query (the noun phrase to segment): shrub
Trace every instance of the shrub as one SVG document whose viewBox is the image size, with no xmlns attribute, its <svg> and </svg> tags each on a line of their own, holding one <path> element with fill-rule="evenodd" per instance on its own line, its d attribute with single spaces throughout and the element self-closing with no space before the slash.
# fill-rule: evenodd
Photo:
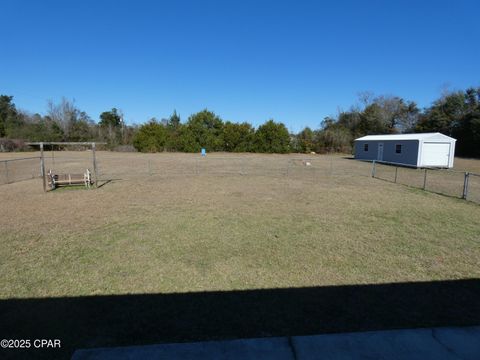
<svg viewBox="0 0 480 360">
<path fill-rule="evenodd" d="M 133 139 L 133 144 L 136 149 L 141 152 L 155 152 L 164 151 L 167 139 L 167 130 L 163 125 L 152 119 L 148 123 L 141 126 L 138 131 L 135 135 Z"/>
<path fill-rule="evenodd" d="M 257 152 L 270 153 L 287 153 L 291 151 L 290 144 L 290 136 L 288 130 L 283 123 L 277 123 L 272 120 L 269 120 L 264 124 L 259 127 L 255 134 L 255 149 Z"/>
<path fill-rule="evenodd" d="M 231 152 L 248 152 L 253 150 L 253 147 L 255 131 L 253 127 L 249 124 L 245 122 L 240 124 L 227 121 L 224 126 L 224 150 Z"/>
<path fill-rule="evenodd" d="M 0 138 L 0 152 L 1 152 L 24 151 L 28 149 L 23 140 L 16 139 L 12 139 Z"/>
<path fill-rule="evenodd" d="M 186 127 L 182 133 L 183 151 L 190 152 L 195 152 L 200 151 L 201 148 L 206 148 L 207 151 L 220 151 L 224 150 L 223 127 L 223 123 L 222 119 L 212 112 L 206 109 L 190 116 L 185 126 Z"/>
</svg>

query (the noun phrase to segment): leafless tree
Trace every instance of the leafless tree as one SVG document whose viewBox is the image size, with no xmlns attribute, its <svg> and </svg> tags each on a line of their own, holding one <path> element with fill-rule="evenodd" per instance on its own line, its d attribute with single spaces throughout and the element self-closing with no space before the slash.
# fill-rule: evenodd
<svg viewBox="0 0 480 360">
<path fill-rule="evenodd" d="M 56 104 L 50 99 L 47 106 L 48 108 L 47 112 L 49 117 L 58 124 L 63 131 L 66 137 L 70 136 L 69 135 L 71 125 L 75 122 L 78 116 L 78 109 L 75 107 L 74 100 L 69 100 L 64 97 L 62 97 L 60 104 Z"/>
<path fill-rule="evenodd" d="M 362 91 L 357 94 L 359 100 L 363 106 L 364 107 L 366 107 L 371 104 L 374 100 L 374 93 L 370 91 Z"/>
</svg>

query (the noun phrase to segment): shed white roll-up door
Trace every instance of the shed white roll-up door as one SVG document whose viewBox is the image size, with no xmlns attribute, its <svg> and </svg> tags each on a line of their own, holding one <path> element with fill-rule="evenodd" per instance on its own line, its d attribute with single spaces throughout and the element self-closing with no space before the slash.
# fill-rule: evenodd
<svg viewBox="0 0 480 360">
<path fill-rule="evenodd" d="M 449 163 L 450 149 L 451 143 L 434 143 L 424 142 L 422 149 L 422 164 L 429 166 L 442 166 L 448 167 Z"/>
</svg>

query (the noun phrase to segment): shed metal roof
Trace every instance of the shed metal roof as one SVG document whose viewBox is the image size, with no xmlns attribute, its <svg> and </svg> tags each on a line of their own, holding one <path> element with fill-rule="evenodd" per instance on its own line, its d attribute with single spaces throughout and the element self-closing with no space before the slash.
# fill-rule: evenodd
<svg viewBox="0 0 480 360">
<path fill-rule="evenodd" d="M 444 141 L 456 141 L 456 139 L 450 137 L 440 133 L 436 132 L 437 133 L 423 133 L 401 134 L 374 135 L 369 135 L 365 136 L 355 139 L 355 141 L 359 140 L 360 141 L 372 141 L 377 140 L 375 141 L 402 140 L 421 140 L 423 141 L 428 140 L 435 141 L 435 140 L 439 141 L 443 140 Z"/>
</svg>

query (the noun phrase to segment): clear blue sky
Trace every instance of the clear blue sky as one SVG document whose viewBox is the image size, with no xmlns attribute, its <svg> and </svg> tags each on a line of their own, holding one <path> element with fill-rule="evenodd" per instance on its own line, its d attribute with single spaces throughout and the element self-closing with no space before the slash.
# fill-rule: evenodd
<svg viewBox="0 0 480 360">
<path fill-rule="evenodd" d="M 76 105 L 96 120 L 101 112 L 116 107 L 122 109 L 128 123 L 141 123 L 152 117 L 165 118 L 176 108 L 184 121 L 192 113 L 205 108 L 213 110 L 225 120 L 246 121 L 258 125 L 270 118 L 284 122 L 291 130 L 298 131 L 306 125 L 317 128 L 324 117 L 336 114 L 338 108 L 347 109 L 355 102 L 359 91 L 398 95 L 426 107 L 439 96 L 446 83 L 451 90 L 480 85 L 480 1 L 252 1 L 248 0 L 228 1 L 100 1 L 39 1 L 1 0 L 0 93 L 13 95 L 18 108 L 45 114 L 47 99 L 58 101 L 62 96 L 75 99 Z"/>
</svg>

